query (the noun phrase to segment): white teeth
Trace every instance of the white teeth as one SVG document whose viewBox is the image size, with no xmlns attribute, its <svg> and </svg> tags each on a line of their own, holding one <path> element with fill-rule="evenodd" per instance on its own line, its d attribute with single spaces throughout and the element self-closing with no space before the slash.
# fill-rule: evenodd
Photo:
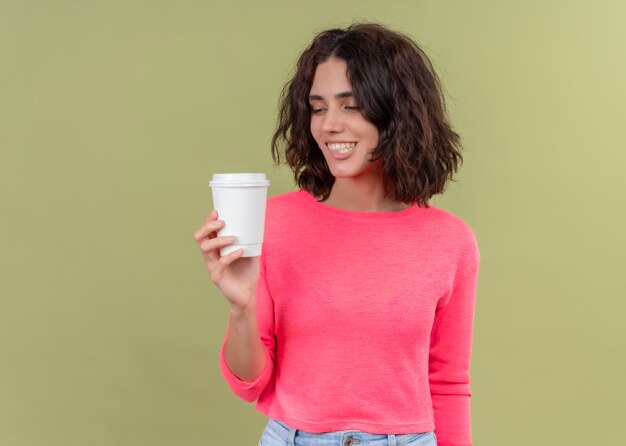
<svg viewBox="0 0 626 446">
<path fill-rule="evenodd" d="M 331 144 L 326 144 L 329 149 L 329 150 L 336 151 L 341 154 L 346 153 L 356 146 L 357 143 L 329 143 Z"/>
</svg>

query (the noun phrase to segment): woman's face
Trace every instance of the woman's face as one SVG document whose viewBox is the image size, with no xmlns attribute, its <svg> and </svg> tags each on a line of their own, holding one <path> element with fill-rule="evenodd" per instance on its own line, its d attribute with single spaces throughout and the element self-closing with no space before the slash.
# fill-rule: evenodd
<svg viewBox="0 0 626 446">
<path fill-rule="evenodd" d="M 372 170 L 375 164 L 369 161 L 371 151 L 378 145 L 379 133 L 375 125 L 365 119 L 361 113 L 355 97 L 352 93 L 352 87 L 347 77 L 347 64 L 343 59 L 331 58 L 325 62 L 318 65 L 315 74 L 309 97 L 311 112 L 311 119 L 310 126 L 312 135 L 323 154 L 334 178 L 353 178 L 368 175 L 377 176 L 376 172 Z"/>
</svg>

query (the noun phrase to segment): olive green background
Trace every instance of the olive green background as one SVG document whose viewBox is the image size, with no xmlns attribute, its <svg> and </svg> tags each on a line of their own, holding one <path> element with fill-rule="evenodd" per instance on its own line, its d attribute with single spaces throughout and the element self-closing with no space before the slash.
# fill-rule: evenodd
<svg viewBox="0 0 626 446">
<path fill-rule="evenodd" d="M 228 306 L 211 282 L 192 236 L 212 207 L 208 182 L 213 172 L 266 172 L 272 181 L 270 196 L 295 188 L 288 168 L 272 166 L 269 144 L 275 123 L 278 95 L 298 55 L 318 30 L 373 19 L 410 35 L 426 49 L 445 84 L 450 117 L 465 143 L 465 162 L 455 183 L 432 203 L 465 218 L 477 234 L 482 258 L 479 283 L 472 367 L 472 410 L 475 445 L 617 445 L 623 437 L 623 418 L 626 411 L 625 237 L 626 5 L 624 1 L 353 1 L 63 1 L 1 0 L 0 17 L 0 444 L 9 446 L 70 445 L 256 445 L 266 418 L 231 393 L 219 374 L 218 355 L 226 325 Z"/>
</svg>

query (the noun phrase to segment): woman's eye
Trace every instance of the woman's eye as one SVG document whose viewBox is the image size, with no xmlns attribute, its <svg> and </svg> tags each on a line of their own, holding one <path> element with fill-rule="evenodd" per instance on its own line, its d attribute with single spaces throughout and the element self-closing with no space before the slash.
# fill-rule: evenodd
<svg viewBox="0 0 626 446">
<path fill-rule="evenodd" d="M 324 108 L 311 108 L 311 113 L 314 114 L 319 114 L 323 113 L 326 109 Z M 347 110 L 354 111 L 359 111 L 360 109 L 360 107 L 356 106 L 345 106 L 346 111 Z"/>
</svg>

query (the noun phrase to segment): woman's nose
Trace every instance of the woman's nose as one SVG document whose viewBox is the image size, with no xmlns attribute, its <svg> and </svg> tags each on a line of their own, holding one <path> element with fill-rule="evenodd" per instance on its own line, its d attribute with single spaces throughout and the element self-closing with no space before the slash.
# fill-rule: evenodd
<svg viewBox="0 0 626 446">
<path fill-rule="evenodd" d="M 330 133 L 334 133 L 339 132 L 343 130 L 344 123 L 341 117 L 339 110 L 328 108 L 323 118 L 322 127 L 322 131 Z"/>
</svg>

